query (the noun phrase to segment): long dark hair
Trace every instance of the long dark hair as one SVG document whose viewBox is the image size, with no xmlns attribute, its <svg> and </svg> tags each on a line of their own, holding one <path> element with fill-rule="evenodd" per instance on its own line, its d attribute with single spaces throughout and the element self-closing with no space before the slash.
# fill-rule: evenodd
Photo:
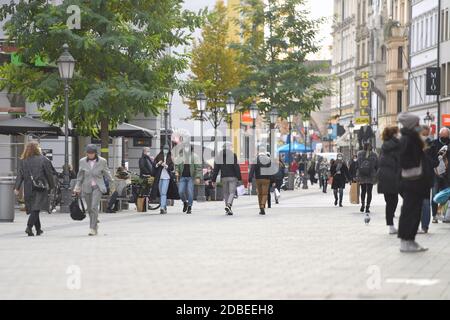
<svg viewBox="0 0 450 320">
<path fill-rule="evenodd" d="M 164 153 L 165 152 L 161 151 L 160 152 L 155 158 L 154 162 L 155 164 L 159 162 L 159 161 L 163 161 L 164 163 Z M 170 150 L 167 155 L 166 164 L 169 166 L 173 165 L 173 162 Z"/>
</svg>

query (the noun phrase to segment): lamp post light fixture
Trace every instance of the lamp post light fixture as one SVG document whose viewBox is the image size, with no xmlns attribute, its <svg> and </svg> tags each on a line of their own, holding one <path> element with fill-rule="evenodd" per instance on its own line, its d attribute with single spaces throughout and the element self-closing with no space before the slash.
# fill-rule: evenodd
<svg viewBox="0 0 450 320">
<path fill-rule="evenodd" d="M 64 170 L 64 175 L 61 204 L 60 208 L 60 212 L 65 213 L 69 213 L 69 207 L 71 200 L 70 182 L 69 171 L 69 145 L 68 136 L 69 114 L 69 86 L 68 82 L 73 78 L 76 61 L 73 57 L 68 51 L 69 47 L 66 43 L 62 46 L 63 52 L 57 61 L 58 68 L 60 77 L 64 82 L 65 106 L 65 139 Z"/>
<path fill-rule="evenodd" d="M 329 125 L 327 129 L 329 145 L 329 152 L 333 151 L 332 150 L 332 141 L 333 127 L 331 123 L 329 123 Z"/>
<path fill-rule="evenodd" d="M 259 110 L 255 100 L 254 99 L 250 107 L 250 116 L 253 121 L 253 125 L 252 128 L 255 129 L 256 127 L 256 119 L 257 119 L 259 114 Z"/>
<path fill-rule="evenodd" d="M 424 123 L 429 127 L 430 127 L 433 121 L 433 117 L 431 116 L 429 111 L 427 111 L 426 117 L 424 119 Z"/>
<path fill-rule="evenodd" d="M 197 96 L 196 100 L 197 106 L 197 108 L 200 113 L 200 117 L 199 119 L 201 123 L 201 157 L 202 173 L 200 176 L 200 182 L 198 191 L 197 200 L 198 202 L 202 202 L 206 201 L 204 183 L 203 175 L 204 161 L 204 146 L 203 131 L 204 113 L 206 109 L 207 105 L 207 99 L 206 95 L 202 92 L 200 92 Z"/>
<path fill-rule="evenodd" d="M 232 126 L 232 115 L 234 114 L 235 110 L 235 101 L 230 91 L 228 94 L 228 97 L 226 101 L 226 111 L 230 118 L 229 122 L 230 132 L 231 134 Z"/>
<path fill-rule="evenodd" d="M 350 153 L 351 159 L 353 156 L 353 136 L 355 127 L 352 121 L 353 120 L 350 120 L 350 124 L 348 126 L 349 131 L 350 135 Z"/>
</svg>

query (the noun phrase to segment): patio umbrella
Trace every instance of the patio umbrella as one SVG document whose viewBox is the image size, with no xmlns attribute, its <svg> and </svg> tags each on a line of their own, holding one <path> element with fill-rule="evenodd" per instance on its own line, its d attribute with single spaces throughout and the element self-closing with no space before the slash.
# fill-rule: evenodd
<svg viewBox="0 0 450 320">
<path fill-rule="evenodd" d="M 313 152 L 313 151 L 310 147 L 306 147 L 305 149 L 305 145 L 296 142 L 291 144 L 291 153 L 298 153 Z M 289 144 L 286 144 L 278 149 L 278 153 L 288 153 L 289 151 Z"/>
<path fill-rule="evenodd" d="M 0 134 L 7 135 L 28 135 L 45 136 L 43 135 L 63 136 L 64 134 L 60 127 L 54 126 L 47 123 L 41 120 L 32 118 L 27 116 L 22 117 L 8 120 L 0 121 Z"/>
</svg>

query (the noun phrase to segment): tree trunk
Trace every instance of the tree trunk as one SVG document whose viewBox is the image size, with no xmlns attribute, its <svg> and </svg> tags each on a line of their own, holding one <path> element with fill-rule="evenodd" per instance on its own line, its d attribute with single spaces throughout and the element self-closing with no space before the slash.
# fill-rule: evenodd
<svg viewBox="0 0 450 320">
<path fill-rule="evenodd" d="M 101 140 L 101 156 L 107 160 L 109 163 L 109 120 L 107 117 L 101 119 L 101 130 L 100 134 Z"/>
</svg>

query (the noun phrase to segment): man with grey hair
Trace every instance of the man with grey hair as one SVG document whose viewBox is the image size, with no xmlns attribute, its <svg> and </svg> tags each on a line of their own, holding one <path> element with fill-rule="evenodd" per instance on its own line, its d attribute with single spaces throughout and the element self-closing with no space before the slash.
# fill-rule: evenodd
<svg viewBox="0 0 450 320">
<path fill-rule="evenodd" d="M 141 158 L 139 160 L 140 177 L 147 176 L 153 176 L 154 174 L 154 164 L 151 158 L 150 157 L 150 148 L 148 147 L 144 147 L 143 149 Z"/>
</svg>

